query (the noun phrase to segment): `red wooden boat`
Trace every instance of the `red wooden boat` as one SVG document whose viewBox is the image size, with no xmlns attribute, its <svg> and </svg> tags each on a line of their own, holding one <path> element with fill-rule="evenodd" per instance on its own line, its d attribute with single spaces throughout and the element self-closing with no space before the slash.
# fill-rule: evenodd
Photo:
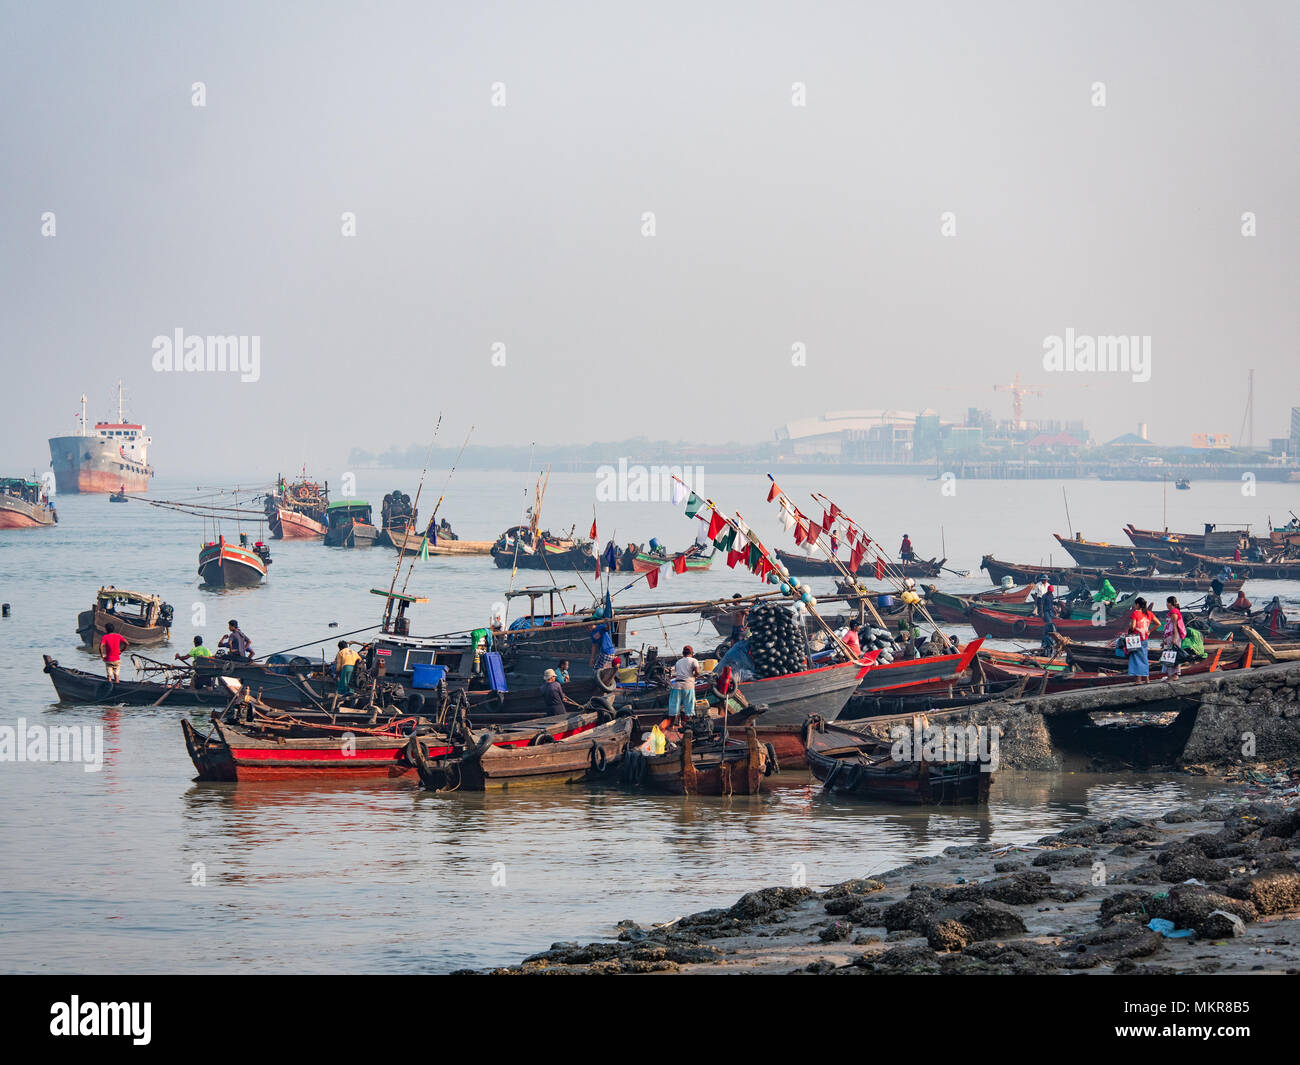
<svg viewBox="0 0 1300 1065">
<path fill-rule="evenodd" d="M 312 779 L 397 779 L 414 777 L 415 769 L 405 753 L 418 724 L 414 717 L 395 719 L 374 728 L 316 723 L 300 727 L 269 728 L 221 720 L 221 715 L 213 714 L 213 729 L 204 737 L 185 718 L 181 721 L 187 749 L 201 781 L 274 781 Z M 453 749 L 444 736 L 426 743 L 431 755 L 436 757 Z"/>
<path fill-rule="evenodd" d="M 983 643 L 981 638 L 968 643 L 959 653 L 909 659 L 897 659 L 890 663 L 873 663 L 857 687 L 855 695 L 898 693 L 902 688 L 913 692 L 943 690 L 956 681 L 967 670 Z M 833 720 L 822 717 L 824 721 Z"/>
<path fill-rule="evenodd" d="M 979 636 L 1010 639 L 1041 639 L 1045 620 L 1038 616 L 1021 616 L 974 605 L 968 616 L 968 621 Z M 1055 628 L 1061 635 L 1084 642 L 1112 639 L 1127 632 L 1129 624 L 1127 612 L 1108 618 L 1103 625 L 1094 624 L 1091 618 L 1054 618 Z"/>
<path fill-rule="evenodd" d="M 776 765 L 769 759 L 767 747 L 760 741 L 754 728 L 748 726 L 739 736 L 729 735 L 724 743 L 721 735 L 708 739 L 697 739 L 690 728 L 669 730 L 666 734 L 668 742 L 664 754 L 650 756 L 630 749 L 624 763 L 624 781 L 630 786 L 683 795 L 751 795 L 760 792 L 763 777 L 776 770 Z"/>
<path fill-rule="evenodd" d="M 221 535 L 217 541 L 204 544 L 199 553 L 198 573 L 204 585 L 222 587 L 252 587 L 260 583 L 267 575 L 267 565 L 271 562 L 269 549 L 260 542 L 250 548 L 228 542 Z"/>
</svg>

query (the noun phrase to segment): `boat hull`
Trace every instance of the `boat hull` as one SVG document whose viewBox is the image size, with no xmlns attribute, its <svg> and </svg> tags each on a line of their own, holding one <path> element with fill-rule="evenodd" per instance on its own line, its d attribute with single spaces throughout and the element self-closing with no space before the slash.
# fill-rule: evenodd
<svg viewBox="0 0 1300 1065">
<path fill-rule="evenodd" d="M 283 506 L 277 506 L 269 516 L 268 523 L 273 537 L 280 539 L 322 539 L 325 535 L 328 529 L 324 524 L 299 511 Z"/>
<path fill-rule="evenodd" d="M 52 507 L 48 504 L 32 503 L 26 500 L 8 496 L 0 496 L 0 529 L 18 529 L 53 526 L 56 521 Z"/>
<path fill-rule="evenodd" d="M 106 625 L 111 622 L 117 631 L 133 645 L 154 645 L 167 642 L 170 632 L 169 627 L 161 625 L 138 625 L 116 614 L 110 614 L 96 607 L 80 612 L 78 616 L 77 631 L 84 645 L 91 647 L 97 647 L 100 638 L 107 633 Z"/>
<path fill-rule="evenodd" d="M 266 565 L 258 555 L 252 551 L 229 543 L 221 539 L 218 543 L 206 545 L 200 550 L 198 572 L 203 584 L 212 587 L 251 587 L 260 584 L 266 576 Z"/>
<path fill-rule="evenodd" d="M 50 438 L 51 466 L 54 473 L 57 491 L 61 493 L 104 494 L 116 493 L 123 485 L 128 492 L 143 492 L 148 489 L 153 470 L 151 466 L 123 457 L 115 444 L 91 436 L 73 436 Z"/>
</svg>

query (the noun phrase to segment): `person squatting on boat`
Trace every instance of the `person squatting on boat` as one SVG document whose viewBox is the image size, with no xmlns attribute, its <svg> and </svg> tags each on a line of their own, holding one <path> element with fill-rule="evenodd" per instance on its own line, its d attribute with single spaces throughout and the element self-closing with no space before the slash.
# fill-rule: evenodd
<svg viewBox="0 0 1300 1065">
<path fill-rule="evenodd" d="M 195 635 L 193 639 L 193 645 L 191 651 L 187 653 L 177 652 L 174 656 L 175 660 L 190 664 L 194 659 L 205 658 L 210 658 L 212 653 L 205 645 L 202 635 Z M 201 677 L 196 670 L 192 678 L 192 687 L 197 688 L 212 686 L 213 680 L 209 677 Z"/>
<path fill-rule="evenodd" d="M 253 657 L 251 640 L 241 631 L 237 620 L 232 619 L 228 621 L 228 632 L 218 641 L 218 647 L 225 650 L 225 656 L 230 658 L 249 659 Z"/>
</svg>

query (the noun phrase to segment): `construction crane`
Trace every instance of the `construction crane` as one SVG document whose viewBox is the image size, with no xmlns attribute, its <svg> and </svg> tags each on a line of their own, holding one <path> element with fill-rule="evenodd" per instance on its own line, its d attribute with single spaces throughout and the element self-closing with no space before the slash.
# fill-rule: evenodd
<svg viewBox="0 0 1300 1065">
<path fill-rule="evenodd" d="M 994 390 L 1000 392 L 1010 392 L 1012 396 L 1014 425 L 1016 429 L 1024 429 L 1023 410 L 1023 396 L 1043 396 L 1044 392 L 1040 389 L 1029 389 L 1022 386 L 1019 372 L 1017 372 L 1014 381 L 1008 384 L 994 384 Z"/>
</svg>

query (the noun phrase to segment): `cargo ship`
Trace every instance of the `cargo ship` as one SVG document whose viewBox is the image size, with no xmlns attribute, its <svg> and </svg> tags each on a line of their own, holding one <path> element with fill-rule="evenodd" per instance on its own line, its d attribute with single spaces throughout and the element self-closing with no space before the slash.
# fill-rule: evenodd
<svg viewBox="0 0 1300 1065">
<path fill-rule="evenodd" d="M 118 420 L 114 422 L 97 422 L 91 431 L 87 428 L 86 413 L 87 396 L 82 395 L 78 434 L 50 438 L 51 465 L 58 493 L 114 493 L 120 490 L 136 493 L 147 491 L 154 470 L 147 462 L 147 453 L 151 440 L 142 424 L 124 422 L 122 384 L 118 382 Z"/>
</svg>

